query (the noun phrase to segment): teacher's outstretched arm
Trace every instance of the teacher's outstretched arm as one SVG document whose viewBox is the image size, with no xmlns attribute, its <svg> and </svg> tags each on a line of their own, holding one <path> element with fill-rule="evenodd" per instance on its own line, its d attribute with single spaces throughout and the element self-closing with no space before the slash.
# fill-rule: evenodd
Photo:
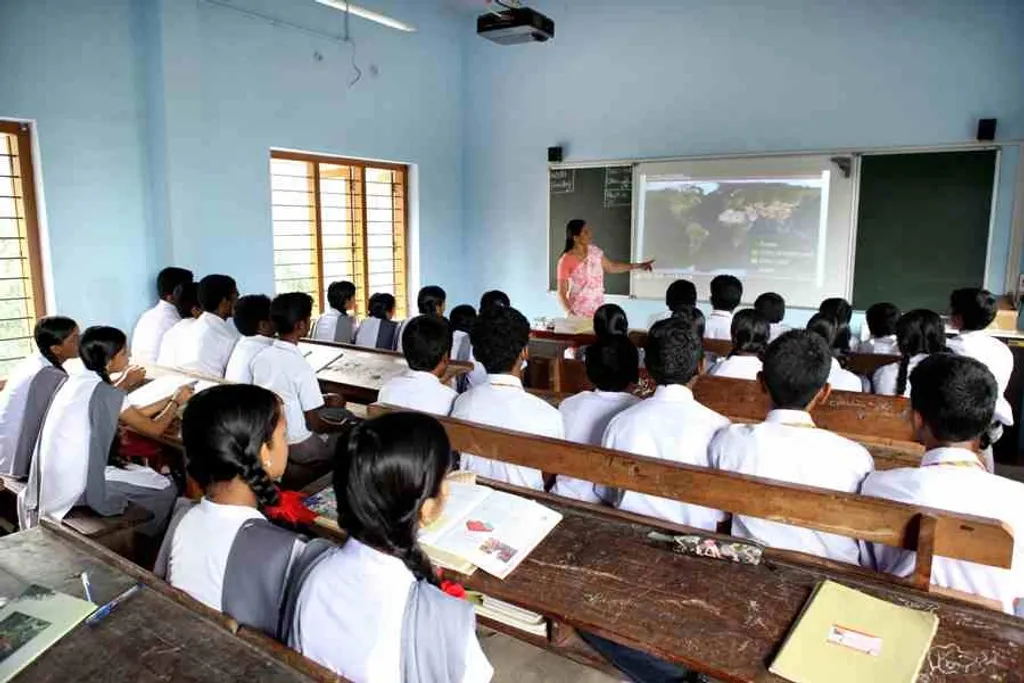
<svg viewBox="0 0 1024 683">
<path fill-rule="evenodd" d="M 634 263 L 626 263 L 613 261 L 603 256 L 602 259 L 602 265 L 605 272 L 615 274 L 623 273 L 635 270 L 651 271 L 655 262 L 653 259 L 644 262 Z"/>
</svg>

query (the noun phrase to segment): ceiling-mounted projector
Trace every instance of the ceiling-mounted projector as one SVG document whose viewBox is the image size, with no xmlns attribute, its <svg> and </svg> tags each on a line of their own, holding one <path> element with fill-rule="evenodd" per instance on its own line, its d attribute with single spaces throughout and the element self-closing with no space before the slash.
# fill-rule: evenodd
<svg viewBox="0 0 1024 683">
<path fill-rule="evenodd" d="M 498 12 L 490 12 L 479 16 L 477 22 L 477 31 L 479 35 L 498 44 L 507 45 L 534 42 L 545 42 L 554 36 L 554 23 L 551 19 L 528 7 L 514 7 Z"/>
</svg>

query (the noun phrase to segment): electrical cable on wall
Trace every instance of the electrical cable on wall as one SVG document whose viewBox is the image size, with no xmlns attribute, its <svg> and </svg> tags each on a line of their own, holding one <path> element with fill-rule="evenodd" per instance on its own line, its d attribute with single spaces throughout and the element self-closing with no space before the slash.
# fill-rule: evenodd
<svg viewBox="0 0 1024 683">
<path fill-rule="evenodd" d="M 357 63 L 357 47 L 355 42 L 350 33 L 350 16 L 351 16 L 349 0 L 345 0 L 345 5 L 346 9 L 345 13 L 344 28 L 344 41 L 352 46 L 351 63 L 355 76 L 349 83 L 350 88 L 357 84 L 362 76 L 362 72 Z"/>
</svg>

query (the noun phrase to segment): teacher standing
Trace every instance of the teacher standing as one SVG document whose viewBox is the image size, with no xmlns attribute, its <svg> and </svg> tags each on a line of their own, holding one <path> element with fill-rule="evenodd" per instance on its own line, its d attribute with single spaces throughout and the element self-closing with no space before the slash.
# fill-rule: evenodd
<svg viewBox="0 0 1024 683">
<path fill-rule="evenodd" d="M 592 243 L 593 232 L 583 219 L 574 219 L 567 223 L 565 246 L 557 265 L 558 300 L 569 316 L 591 318 L 604 301 L 604 273 L 617 274 L 639 269 L 649 271 L 653 268 L 653 260 L 640 263 L 623 263 L 609 260 L 601 249 Z"/>
</svg>

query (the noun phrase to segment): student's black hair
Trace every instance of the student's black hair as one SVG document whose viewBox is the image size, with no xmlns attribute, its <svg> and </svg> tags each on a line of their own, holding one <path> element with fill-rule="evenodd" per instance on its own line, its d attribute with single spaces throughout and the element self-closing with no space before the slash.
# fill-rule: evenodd
<svg viewBox="0 0 1024 683">
<path fill-rule="evenodd" d="M 604 304 L 598 308 L 593 317 L 593 326 L 594 332 L 598 339 L 614 336 L 627 336 L 629 329 L 628 319 L 623 309 L 615 304 Z"/>
<path fill-rule="evenodd" d="M 452 332 L 449 322 L 441 316 L 429 315 L 420 315 L 410 320 L 405 326 L 402 336 L 402 349 L 410 370 L 431 372 L 450 354 L 452 343 Z"/>
<path fill-rule="evenodd" d="M 758 296 L 754 304 L 754 309 L 762 313 L 767 319 L 770 324 L 780 323 L 785 318 L 786 308 L 785 299 L 780 295 L 774 292 L 766 292 Z"/>
<path fill-rule="evenodd" d="M 396 301 L 394 296 L 388 293 L 383 293 L 379 292 L 371 295 L 368 304 L 368 313 L 369 317 L 381 319 L 387 319 L 388 314 L 394 311 L 396 306 Z"/>
<path fill-rule="evenodd" d="M 271 321 L 271 300 L 267 295 L 258 294 L 244 296 L 238 299 L 233 316 L 236 328 L 242 336 L 251 337 L 257 335 L 259 331 L 259 323 L 266 321 Z"/>
<path fill-rule="evenodd" d="M 428 558 L 417 541 L 420 511 L 426 500 L 440 496 L 443 480 L 450 468 L 451 454 L 450 442 L 443 426 L 433 417 L 420 413 L 402 412 L 387 414 L 365 421 L 352 430 L 346 445 L 339 447 L 334 467 L 334 489 L 337 500 L 338 524 L 353 538 L 364 544 L 400 559 L 416 578 L 438 586 L 439 581 Z"/>
<path fill-rule="evenodd" d="M 127 338 L 124 332 L 116 328 L 107 326 L 93 326 L 86 329 L 81 335 L 79 349 L 79 355 L 86 369 L 93 371 L 106 383 L 111 383 L 107 368 L 108 363 L 127 345 Z"/>
<path fill-rule="evenodd" d="M 693 327 L 699 337 L 703 339 L 706 326 L 706 319 L 702 311 L 698 307 L 693 307 L 683 308 L 673 313 L 672 318 L 678 318 L 684 320 Z"/>
<path fill-rule="evenodd" d="M 530 328 L 529 322 L 520 312 L 512 308 L 498 308 L 478 317 L 471 332 L 470 337 L 475 358 L 484 366 L 487 372 L 493 374 L 510 373 L 514 368 L 518 358 L 528 344 Z"/>
<path fill-rule="evenodd" d="M 278 490 L 263 468 L 260 457 L 261 446 L 270 442 L 282 416 L 282 404 L 273 392 L 258 386 L 245 384 L 228 384 L 211 387 L 194 395 L 187 404 L 182 419 L 181 434 L 186 456 L 186 468 L 189 475 L 204 489 L 217 482 L 227 482 L 239 477 L 249 486 L 262 506 L 276 505 L 278 501 Z"/>
<path fill-rule="evenodd" d="M 175 290 L 179 285 L 195 281 L 193 271 L 187 269 L 176 267 L 168 267 L 163 269 L 158 273 L 156 282 L 158 295 L 161 299 L 174 295 Z"/>
<path fill-rule="evenodd" d="M 853 309 L 849 302 L 842 298 L 836 297 L 826 299 L 819 305 L 819 313 L 827 315 L 834 319 L 836 323 L 836 330 L 834 338 L 830 346 L 841 353 L 847 353 L 850 349 L 851 333 L 849 324 L 852 318 Z"/>
<path fill-rule="evenodd" d="M 831 368 L 832 356 L 829 346 L 821 336 L 809 330 L 789 330 L 767 346 L 763 361 L 762 377 L 774 407 L 778 409 L 804 410 L 818 392 L 827 383 Z"/>
<path fill-rule="evenodd" d="M 313 300 L 309 294 L 302 292 L 291 292 L 277 295 L 270 304 L 270 318 L 278 335 L 287 335 L 293 333 L 302 322 L 310 318 L 312 314 Z"/>
<path fill-rule="evenodd" d="M 35 325 L 33 335 L 35 343 L 41 355 L 55 367 L 62 369 L 62 365 L 51 349 L 64 343 L 73 333 L 78 324 L 71 318 L 60 316 L 42 317 Z"/>
<path fill-rule="evenodd" d="M 482 316 L 489 312 L 499 308 L 511 308 L 511 304 L 510 299 L 506 293 L 500 290 L 491 290 L 484 293 L 481 297 L 479 308 L 479 315 Z"/>
<path fill-rule="evenodd" d="M 690 307 L 694 307 L 697 302 L 697 290 L 693 282 L 686 280 L 676 280 L 670 284 L 666 290 L 665 299 L 666 306 L 670 311 L 675 312 Z"/>
<path fill-rule="evenodd" d="M 900 317 L 900 311 L 894 304 L 886 302 L 872 304 L 866 311 L 866 320 L 871 336 L 877 338 L 890 336 L 896 334 L 897 322 Z"/>
<path fill-rule="evenodd" d="M 830 352 L 834 348 L 836 339 L 840 325 L 836 319 L 831 315 L 819 312 L 813 315 L 807 323 L 806 330 L 815 334 L 822 338 L 828 345 Z"/>
<path fill-rule="evenodd" d="M 910 401 L 912 409 L 919 413 L 935 438 L 940 442 L 951 443 L 967 441 L 983 437 L 992 422 L 998 395 L 998 385 L 992 373 L 984 364 L 973 358 L 952 354 L 939 353 L 922 360 L 910 374 L 911 392 Z"/>
<path fill-rule="evenodd" d="M 565 242 L 562 254 L 570 253 L 575 245 L 574 239 L 580 235 L 587 224 L 585 220 L 576 218 L 569 221 L 566 226 L 565 233 Z"/>
<path fill-rule="evenodd" d="M 219 274 L 212 274 L 204 277 L 199 283 L 198 292 L 199 302 L 202 309 L 207 312 L 215 312 L 223 301 L 231 298 L 232 294 L 237 293 L 237 285 L 235 280 L 230 276 Z"/>
<path fill-rule="evenodd" d="M 436 285 L 429 285 L 420 289 L 417 299 L 417 306 L 418 310 L 421 315 L 440 315 L 442 307 L 446 300 L 446 293 L 444 289 Z"/>
<path fill-rule="evenodd" d="M 621 392 L 639 381 L 639 354 L 635 345 L 625 336 L 610 336 L 598 339 L 595 343 L 588 346 L 585 351 L 585 365 L 588 378 L 597 389 L 604 391 Z"/>
<path fill-rule="evenodd" d="M 687 384 L 698 374 L 700 362 L 704 358 L 703 342 L 691 317 L 676 315 L 671 318 L 659 321 L 649 329 L 645 346 L 645 362 L 651 376 L 658 385 Z"/>
<path fill-rule="evenodd" d="M 770 326 L 766 317 L 754 309 L 743 309 L 735 314 L 732 320 L 731 328 L 732 349 L 729 356 L 740 354 L 762 356 L 768 344 L 770 335 Z"/>
<path fill-rule="evenodd" d="M 997 301 L 995 296 L 985 289 L 979 288 L 962 288 L 953 291 L 950 296 L 950 313 L 961 318 L 963 331 L 969 331 L 982 330 L 989 326 L 996 317 L 997 309 Z"/>
<path fill-rule="evenodd" d="M 187 282 L 177 286 L 174 291 L 174 303 L 179 315 L 183 319 L 188 319 L 193 317 L 193 309 L 200 308 L 198 294 L 198 284 L 194 282 Z"/>
<path fill-rule="evenodd" d="M 477 317 L 476 310 L 470 305 L 465 304 L 454 307 L 450 312 L 449 319 L 453 330 L 469 333 Z"/>
<path fill-rule="evenodd" d="M 356 285 L 350 281 L 345 280 L 333 282 L 328 286 L 327 295 L 328 304 L 334 309 L 343 313 L 347 312 L 348 304 L 355 298 L 356 292 Z"/>
<path fill-rule="evenodd" d="M 742 299 L 743 288 L 740 280 L 732 275 L 725 274 L 714 277 L 710 284 L 710 300 L 713 308 L 717 310 L 732 311 L 739 305 Z"/>
<path fill-rule="evenodd" d="M 896 325 L 896 335 L 901 357 L 897 378 L 896 395 L 901 396 L 906 392 L 909 363 L 913 356 L 921 354 L 932 354 L 946 351 L 945 326 L 940 316 L 935 312 L 924 309 L 915 309 L 901 316 Z"/>
</svg>

